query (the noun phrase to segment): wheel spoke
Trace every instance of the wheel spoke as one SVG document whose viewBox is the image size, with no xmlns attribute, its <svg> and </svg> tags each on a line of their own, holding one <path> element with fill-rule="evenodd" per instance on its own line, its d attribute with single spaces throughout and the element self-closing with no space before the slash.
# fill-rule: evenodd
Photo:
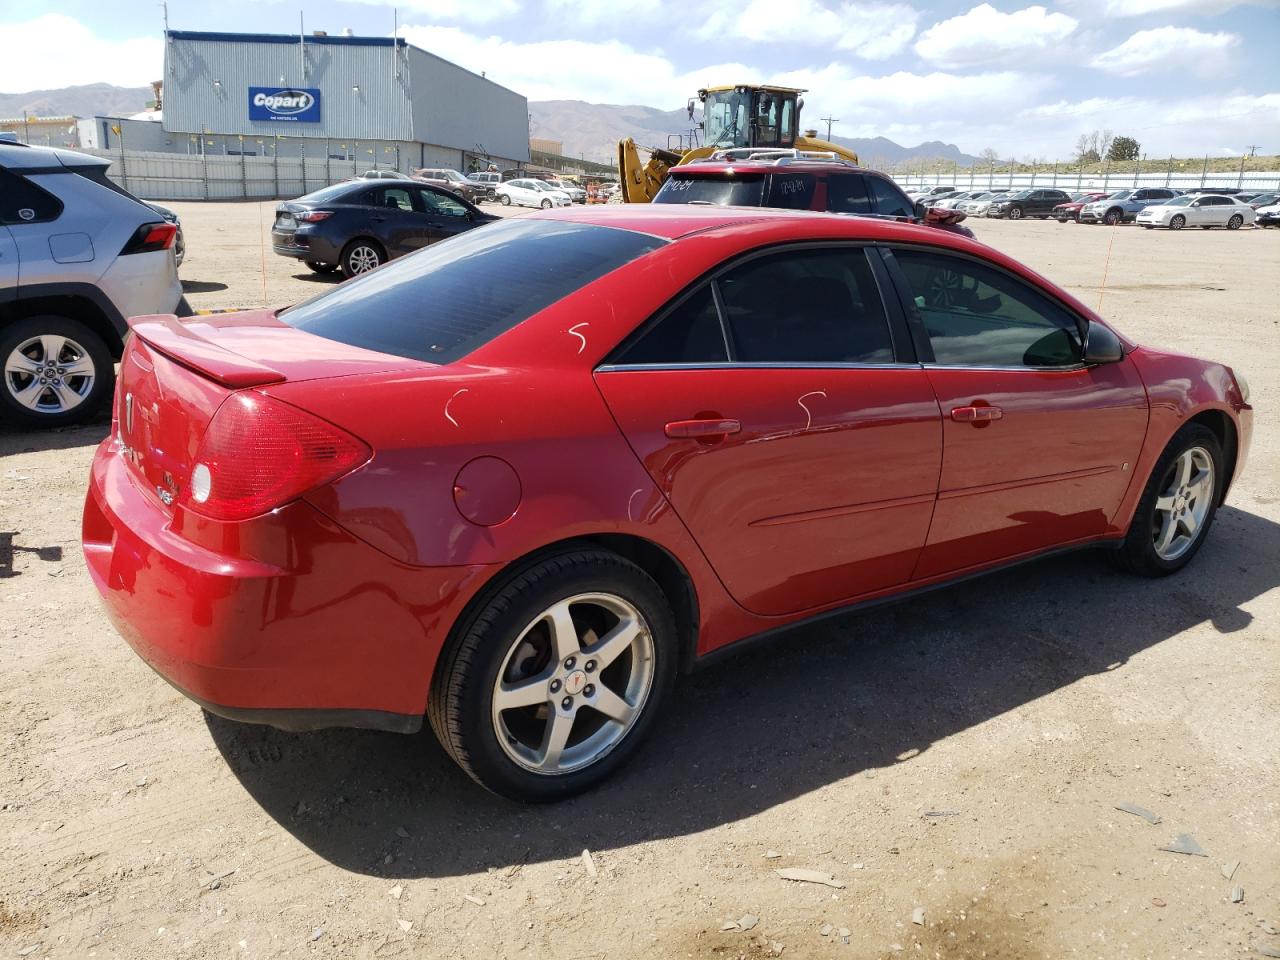
<svg viewBox="0 0 1280 960">
<path fill-rule="evenodd" d="M 537 765 L 541 768 L 558 768 L 562 754 L 566 746 L 574 724 L 575 716 L 557 711 L 553 712 L 547 724 L 539 751 Z"/>
<path fill-rule="evenodd" d="M 1200 524 L 1193 511 L 1188 510 L 1181 516 L 1180 521 L 1188 536 L 1194 536 Z"/>
<path fill-rule="evenodd" d="M 50 384 L 59 401 L 62 410 L 69 410 L 77 405 L 81 402 L 82 398 L 76 391 L 72 389 L 64 383 Z"/>
<path fill-rule="evenodd" d="M 1161 528 L 1159 534 L 1156 538 L 1155 545 L 1157 552 L 1163 555 L 1168 551 L 1176 536 L 1178 524 L 1172 512 L 1164 514 L 1161 520 Z"/>
<path fill-rule="evenodd" d="M 33 380 L 28 386 L 12 394 L 16 400 L 24 406 L 30 409 L 37 409 L 39 400 L 46 388 L 46 385 L 42 384 L 37 380 Z"/>
<path fill-rule="evenodd" d="M 39 336 L 43 352 L 42 360 L 47 363 L 52 362 L 56 363 L 61 354 L 62 350 L 66 343 L 66 339 L 58 335 L 47 334 Z"/>
<path fill-rule="evenodd" d="M 639 624 L 629 617 L 622 620 L 603 638 L 586 652 L 598 663 L 598 669 L 602 670 L 615 660 L 632 645 L 640 631 Z"/>
<path fill-rule="evenodd" d="M 1193 462 L 1191 451 L 1188 451 L 1178 458 L 1175 476 L 1175 487 L 1181 488 L 1187 485 L 1190 479 Z"/>
<path fill-rule="evenodd" d="M 6 361 L 5 374 L 24 374 L 38 376 L 41 369 L 39 364 L 15 350 Z"/>
<path fill-rule="evenodd" d="M 1174 508 L 1175 496 L 1171 494 L 1167 494 L 1157 498 L 1155 505 L 1155 511 L 1162 513 L 1170 513 Z"/>
<path fill-rule="evenodd" d="M 549 695 L 545 676 L 534 680 L 525 681 L 515 684 L 504 684 L 495 692 L 495 706 L 500 711 L 538 705 L 547 702 Z"/>
<path fill-rule="evenodd" d="M 612 720 L 625 725 L 631 721 L 635 713 L 635 709 L 623 698 L 608 688 L 601 684 L 593 698 L 587 701 L 589 705 Z"/>
<path fill-rule="evenodd" d="M 547 618 L 557 659 L 563 662 L 567 657 L 577 655 L 582 651 L 576 628 L 573 622 L 568 601 L 561 601 L 548 611 Z"/>
<path fill-rule="evenodd" d="M 64 373 L 64 377 L 79 376 L 91 376 L 95 373 L 93 361 L 87 357 L 82 357 L 63 367 Z"/>
</svg>

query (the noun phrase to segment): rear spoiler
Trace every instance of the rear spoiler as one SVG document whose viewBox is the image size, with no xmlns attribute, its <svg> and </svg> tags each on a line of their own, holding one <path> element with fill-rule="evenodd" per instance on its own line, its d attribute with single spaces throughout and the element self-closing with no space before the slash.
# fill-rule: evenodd
<svg viewBox="0 0 1280 960">
<path fill-rule="evenodd" d="M 132 317 L 127 322 L 132 332 L 150 346 L 172 360 L 230 388 L 244 388 L 286 381 L 285 375 L 265 365 L 232 352 L 201 336 L 174 315 L 157 314 Z"/>
</svg>

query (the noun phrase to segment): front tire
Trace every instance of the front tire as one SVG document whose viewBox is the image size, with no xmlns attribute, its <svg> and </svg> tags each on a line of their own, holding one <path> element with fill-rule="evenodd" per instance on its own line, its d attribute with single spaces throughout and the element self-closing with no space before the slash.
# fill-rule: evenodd
<svg viewBox="0 0 1280 960">
<path fill-rule="evenodd" d="M 1114 226 L 1121 222 L 1123 215 L 1121 211 L 1114 209 L 1107 211 L 1103 218 L 1102 222 L 1109 226 Z"/>
<path fill-rule="evenodd" d="M 500 201 L 503 206 L 510 206 L 512 201 L 509 195 L 505 194 L 500 196 Z"/>
<path fill-rule="evenodd" d="M 1222 449 L 1217 436 L 1202 424 L 1186 424 L 1176 433 L 1155 465 L 1135 512 L 1128 534 L 1117 552 L 1117 560 L 1122 568 L 1140 576 L 1157 577 L 1173 574 L 1187 565 L 1202 546 L 1214 519 L 1225 480 Z"/>
<path fill-rule="evenodd" d="M 101 336 L 80 321 L 57 315 L 42 315 L 23 319 L 0 328 L 0 361 L 3 365 L 3 384 L 0 388 L 0 416 L 11 423 L 30 428 L 47 428 L 82 423 L 92 419 L 113 394 L 115 374 L 111 354 Z"/>
<path fill-rule="evenodd" d="M 329 274 L 335 272 L 338 268 L 336 264 L 329 264 L 311 260 L 307 260 L 303 263 L 313 272 L 319 274 Z"/>
<path fill-rule="evenodd" d="M 1186 218 L 1182 215 L 1176 215 L 1170 220 L 1169 227 L 1172 230 L 1180 230 L 1184 228 L 1186 224 Z"/>
<path fill-rule="evenodd" d="M 370 272 L 387 261 L 387 257 L 381 246 L 374 241 L 362 237 L 349 242 L 344 248 L 341 254 L 341 262 L 343 273 L 349 278 Z"/>
<path fill-rule="evenodd" d="M 1021 207 L 1015 206 L 1008 211 L 1008 219 L 1013 220 L 1020 220 L 1023 216 L 1023 211 Z"/>
<path fill-rule="evenodd" d="M 553 203 L 548 199 L 543 199 L 540 204 L 542 209 L 550 209 Z"/>
<path fill-rule="evenodd" d="M 427 714 L 440 743 L 466 773 L 490 791 L 510 799 L 538 802 L 560 800 L 595 786 L 628 760 L 652 726 L 674 682 L 678 647 L 673 613 L 656 581 L 634 564 L 611 552 L 586 547 L 547 557 L 508 580 L 458 626 L 436 669 Z"/>
</svg>

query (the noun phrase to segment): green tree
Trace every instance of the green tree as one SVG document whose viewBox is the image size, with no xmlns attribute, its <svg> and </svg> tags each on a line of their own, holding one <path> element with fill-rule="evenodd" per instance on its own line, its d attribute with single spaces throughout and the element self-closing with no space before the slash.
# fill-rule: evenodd
<svg viewBox="0 0 1280 960">
<path fill-rule="evenodd" d="M 1140 155 L 1140 143 L 1129 136 L 1117 136 L 1112 142 L 1107 153 L 1107 159 L 1113 161 L 1137 160 Z"/>
</svg>

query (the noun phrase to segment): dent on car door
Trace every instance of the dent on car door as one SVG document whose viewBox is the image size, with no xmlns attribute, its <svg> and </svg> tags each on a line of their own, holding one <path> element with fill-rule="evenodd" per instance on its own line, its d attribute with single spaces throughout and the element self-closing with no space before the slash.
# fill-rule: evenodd
<svg viewBox="0 0 1280 960">
<path fill-rule="evenodd" d="M 886 257 L 904 290 L 928 374 L 940 403 L 943 420 L 943 457 L 937 507 L 916 577 L 928 577 L 1106 534 L 1129 484 L 1147 427 L 1148 405 L 1142 382 L 1130 360 L 1088 367 L 1081 363 L 1081 324 L 1067 308 L 1013 275 L 968 257 L 924 249 L 896 249 Z"/>
<path fill-rule="evenodd" d="M 757 614 L 781 615 L 844 600 L 907 582 L 924 544 L 936 493 L 940 454 L 939 410 L 925 371 L 914 360 L 899 305 L 881 300 L 888 276 L 856 246 L 769 253 L 744 260 L 690 291 L 627 344 L 596 375 L 598 385 L 631 446 L 700 545 L 733 598 Z"/>
</svg>

